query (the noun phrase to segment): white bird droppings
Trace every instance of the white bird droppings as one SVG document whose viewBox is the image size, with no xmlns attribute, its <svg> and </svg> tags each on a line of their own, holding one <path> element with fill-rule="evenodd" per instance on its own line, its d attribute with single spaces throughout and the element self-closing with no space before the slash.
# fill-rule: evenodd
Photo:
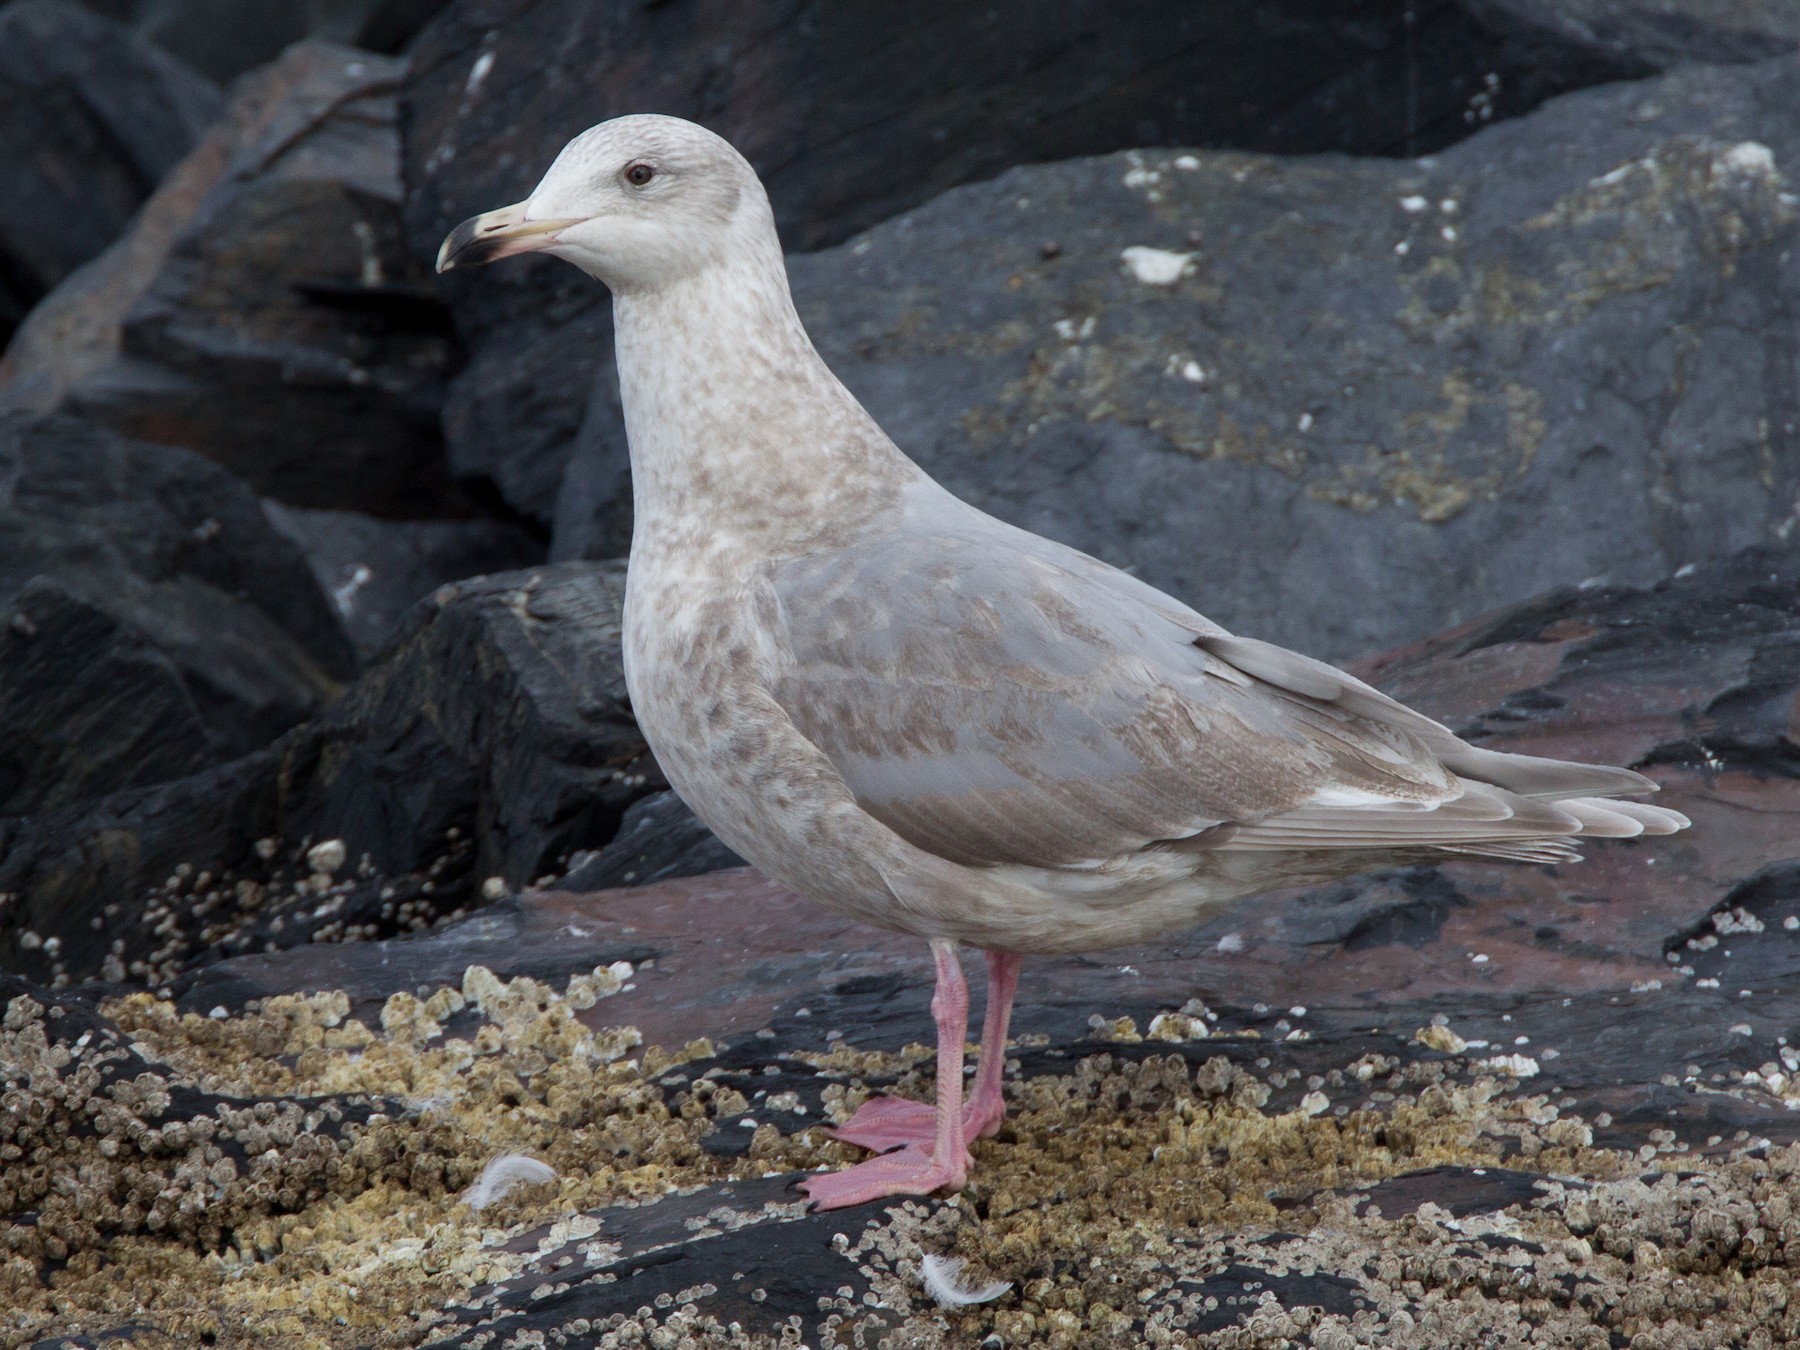
<svg viewBox="0 0 1800 1350">
<path fill-rule="evenodd" d="M 1202 367 L 1195 361 L 1190 359 L 1181 366 L 1179 373 L 1184 380 L 1195 383 L 1201 383 L 1205 378 L 1205 373 Z"/>
<path fill-rule="evenodd" d="M 1180 253 L 1147 246 L 1132 246 L 1122 250 L 1121 258 L 1138 281 L 1148 285 L 1172 286 L 1191 269 L 1192 253 Z"/>
<path fill-rule="evenodd" d="M 1738 173 L 1765 177 L 1772 176 L 1776 170 L 1773 152 L 1767 145 L 1754 141 L 1745 141 L 1732 146 L 1721 155 L 1719 161 L 1724 168 Z"/>
<path fill-rule="evenodd" d="M 963 1258 L 926 1254 L 921 1258 L 920 1273 L 924 1288 L 942 1308 L 955 1308 L 994 1301 L 1013 1287 L 1011 1281 L 994 1281 L 978 1286 L 971 1286 L 964 1281 L 963 1274 L 966 1262 Z"/>
<path fill-rule="evenodd" d="M 474 94 L 492 71 L 496 55 L 490 50 L 482 53 L 473 64 L 465 85 L 465 95 Z"/>
<path fill-rule="evenodd" d="M 1427 199 L 1419 195 L 1410 195 L 1399 199 L 1399 207 L 1411 215 L 1424 211 L 1428 205 Z"/>
<path fill-rule="evenodd" d="M 509 1153 L 497 1156 L 486 1165 L 478 1178 L 461 1196 L 462 1201 L 478 1211 L 494 1203 L 519 1185 L 538 1184 L 555 1181 L 558 1175 L 548 1164 L 524 1154 Z"/>
</svg>

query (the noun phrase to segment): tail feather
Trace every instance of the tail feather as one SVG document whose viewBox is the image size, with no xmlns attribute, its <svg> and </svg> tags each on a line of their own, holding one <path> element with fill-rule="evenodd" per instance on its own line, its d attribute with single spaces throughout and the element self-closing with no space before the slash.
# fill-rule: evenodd
<svg viewBox="0 0 1800 1350">
<path fill-rule="evenodd" d="M 1501 752 L 1467 744 L 1448 728 L 1343 671 L 1272 644 L 1226 634 L 1206 634 L 1195 642 L 1216 658 L 1303 703 L 1325 706 L 1402 731 L 1460 781 L 1461 793 L 1438 801 L 1367 799 L 1329 788 L 1292 810 L 1222 832 L 1213 846 L 1222 850 L 1426 850 L 1530 862 L 1577 861 L 1573 838 L 1627 838 L 1668 835 L 1689 826 L 1689 819 L 1673 809 L 1617 799 L 1644 797 L 1660 790 L 1654 780 L 1628 769 Z"/>
</svg>

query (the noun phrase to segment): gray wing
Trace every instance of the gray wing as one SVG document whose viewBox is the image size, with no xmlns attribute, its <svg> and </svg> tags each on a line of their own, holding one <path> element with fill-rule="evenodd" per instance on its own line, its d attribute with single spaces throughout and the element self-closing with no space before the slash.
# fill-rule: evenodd
<svg viewBox="0 0 1800 1350">
<path fill-rule="evenodd" d="M 906 529 L 842 550 L 784 564 L 769 578 L 784 651 L 773 694 L 801 732 L 825 753 L 865 809 L 914 844 L 957 862 L 1068 865 L 1108 860 L 1165 841 L 1190 840 L 1231 824 L 1233 837 L 1270 820 L 1287 823 L 1264 847 L 1304 847 L 1308 829 L 1324 847 L 1420 844 L 1471 836 L 1471 821 L 1509 821 L 1503 834 L 1518 835 L 1520 811 L 1499 793 L 1473 796 L 1416 729 L 1334 702 L 1354 680 L 1315 662 L 1276 672 L 1268 655 L 1282 649 L 1234 638 L 1172 600 L 1093 559 L 971 514 L 969 519 Z M 1574 833 L 1571 817 L 1540 807 L 1533 835 Z M 1241 669 L 1237 657 L 1286 676 L 1292 690 Z M 1397 841 L 1383 835 L 1392 819 L 1406 822 Z M 1406 714 L 1453 741 L 1437 723 Z"/>
</svg>

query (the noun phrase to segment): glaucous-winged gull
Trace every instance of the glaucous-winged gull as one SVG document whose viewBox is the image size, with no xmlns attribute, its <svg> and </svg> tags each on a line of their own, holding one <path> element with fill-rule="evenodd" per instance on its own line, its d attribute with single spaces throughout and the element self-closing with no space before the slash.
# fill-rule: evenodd
<svg viewBox="0 0 1800 1350">
<path fill-rule="evenodd" d="M 729 847 L 805 895 L 870 923 L 927 938 L 936 957 L 936 1107 L 887 1098 L 868 1102 L 836 1133 L 881 1155 L 803 1186 L 824 1209 L 964 1184 L 969 1140 L 999 1127 L 1008 1018 L 1022 954 L 1080 951 L 1145 940 L 1262 891 L 1385 865 L 1471 855 L 1544 863 L 1574 858 L 1570 838 L 1669 834 L 1689 823 L 1675 811 L 1618 799 L 1656 790 L 1636 772 L 1484 751 L 1338 669 L 1221 627 L 1121 570 L 988 516 L 947 493 L 896 447 L 818 356 L 794 310 L 770 206 L 754 170 L 725 140 L 678 118 L 630 115 L 598 125 L 570 142 L 526 201 L 463 222 L 442 245 L 439 270 L 536 251 L 563 257 L 611 288 L 635 508 L 625 613 L 625 673 L 637 718 L 672 786 Z M 956 949 L 964 942 L 987 950 L 990 989 L 974 1093 L 962 1102 L 968 995 Z"/>
</svg>

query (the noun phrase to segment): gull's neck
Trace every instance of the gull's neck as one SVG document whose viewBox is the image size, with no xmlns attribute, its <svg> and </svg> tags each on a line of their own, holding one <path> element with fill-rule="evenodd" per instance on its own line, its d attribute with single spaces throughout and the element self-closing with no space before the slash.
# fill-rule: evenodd
<svg viewBox="0 0 1800 1350">
<path fill-rule="evenodd" d="M 679 544 L 699 532 L 773 555 L 798 553 L 826 545 L 889 507 L 906 485 L 924 474 L 900 453 L 820 358 L 794 310 L 783 263 L 771 230 L 769 239 L 679 282 L 650 291 L 619 290 L 614 301 L 617 360 L 633 477 L 635 551 L 660 539 Z"/>
</svg>

